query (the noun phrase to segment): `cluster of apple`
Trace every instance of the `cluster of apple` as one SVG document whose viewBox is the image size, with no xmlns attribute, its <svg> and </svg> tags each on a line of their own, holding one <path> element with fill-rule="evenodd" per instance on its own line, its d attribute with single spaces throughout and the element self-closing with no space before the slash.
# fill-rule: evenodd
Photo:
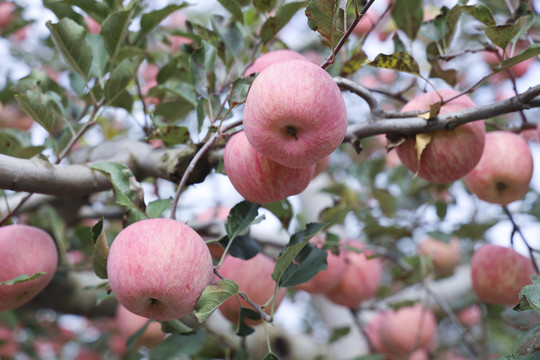
<svg viewBox="0 0 540 360">
<path fill-rule="evenodd" d="M 227 142 L 223 158 L 225 170 L 232 184 L 245 199 L 255 203 L 266 203 L 275 202 L 299 193 L 305 189 L 314 175 L 317 163 L 327 161 L 327 157 L 343 142 L 347 128 L 347 114 L 344 100 L 339 88 L 328 73 L 296 52 L 285 50 L 280 50 L 262 55 L 246 70 L 245 75 L 259 73 L 249 89 L 243 115 L 244 130 L 232 136 Z"/>
</svg>

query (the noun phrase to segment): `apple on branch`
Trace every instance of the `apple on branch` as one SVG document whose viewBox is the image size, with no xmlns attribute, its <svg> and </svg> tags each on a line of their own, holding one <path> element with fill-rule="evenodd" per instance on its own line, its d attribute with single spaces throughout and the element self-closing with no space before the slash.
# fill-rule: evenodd
<svg viewBox="0 0 540 360">
<path fill-rule="evenodd" d="M 297 194 L 301 192 L 309 185 L 314 173 L 315 164 L 301 168 L 289 168 L 274 161 L 261 154 L 254 149 L 246 138 L 245 132 L 239 132 L 231 137 L 226 144 L 223 157 L 225 171 L 236 190 L 247 200 L 259 204 L 275 202 Z"/>
<path fill-rule="evenodd" d="M 471 171 L 481 158 L 484 146 L 485 126 L 483 121 L 475 121 L 461 125 L 452 131 L 436 131 L 426 135 L 431 139 L 418 157 L 417 141 L 414 137 L 408 139 L 396 149 L 400 160 L 411 172 L 430 182 L 440 184 L 449 183 L 461 178 Z M 444 89 L 423 94 L 412 99 L 402 108 L 402 112 L 417 111 L 430 112 L 430 106 L 444 99 L 449 99 L 460 94 L 456 90 Z M 477 106 L 473 100 L 467 96 L 463 95 L 440 106 L 439 115 Z"/>
<path fill-rule="evenodd" d="M 48 285 L 54 276 L 58 262 L 58 255 L 56 245 L 52 237 L 44 230 L 28 225 L 17 224 L 0 227 L 0 273 L 0 311 L 12 310 L 23 305 L 32 299 Z M 15 283 L 11 285 L 2 282 L 13 280 L 18 277 L 24 275 L 31 277 L 40 273 L 44 274 L 31 280 Z"/>
<path fill-rule="evenodd" d="M 244 76 L 248 76 L 257 73 L 261 72 L 269 66 L 276 63 L 288 60 L 300 60 L 309 61 L 309 59 L 303 55 L 295 51 L 290 50 L 286 49 L 281 49 L 279 50 L 271 51 L 264 54 L 258 57 L 244 72 Z"/>
<path fill-rule="evenodd" d="M 519 135 L 506 131 L 494 131 L 486 134 L 483 154 L 478 164 L 464 177 L 464 181 L 469 191 L 476 195 L 479 199 L 492 203 L 506 205 L 514 201 L 521 199 L 528 191 L 533 172 L 533 160 L 531 151 L 526 141 Z"/>
<path fill-rule="evenodd" d="M 249 299 L 255 303 L 262 306 L 268 304 L 264 309 L 267 314 L 271 313 L 272 305 L 276 310 L 286 294 L 286 289 L 283 288 L 278 291 L 273 304 L 268 302 L 274 294 L 276 284 L 272 277 L 275 264 L 274 260 L 263 254 L 259 253 L 251 259 L 247 260 L 227 255 L 218 270 L 222 277 L 234 281 L 238 286 L 240 291 L 246 293 Z M 239 300 L 235 297 L 231 297 L 222 304 L 219 309 L 226 319 L 235 324 L 238 322 L 240 313 L 240 306 L 254 310 L 244 299 Z M 261 320 L 244 319 L 245 323 L 249 325 L 254 325 L 261 322 Z"/>
<path fill-rule="evenodd" d="M 523 287 L 531 283 L 530 276 L 536 273 L 534 266 L 531 260 L 510 248 L 492 244 L 486 244 L 474 252 L 470 262 L 473 290 L 482 302 L 490 304 L 509 305 L 507 306 L 516 305 L 519 301 L 519 293 Z"/>
<path fill-rule="evenodd" d="M 329 155 L 343 142 L 347 128 L 347 113 L 344 100 L 340 90 L 330 75 L 318 66 L 308 61 L 296 60 L 288 60 L 273 64 L 262 71 L 251 86 L 246 99 L 243 123 L 246 136 L 251 145 L 259 152 L 274 161 L 291 168 L 304 168 L 315 164 L 320 160 Z"/>
<path fill-rule="evenodd" d="M 120 232 L 111 245 L 107 261 L 107 270 L 110 286 L 119 303 L 135 314 L 154 320 L 166 321 L 180 318 L 192 312 L 202 292 L 213 280 L 213 265 L 211 255 L 203 239 L 190 227 L 178 221 L 167 219 L 148 219 L 131 224 Z"/>
</svg>

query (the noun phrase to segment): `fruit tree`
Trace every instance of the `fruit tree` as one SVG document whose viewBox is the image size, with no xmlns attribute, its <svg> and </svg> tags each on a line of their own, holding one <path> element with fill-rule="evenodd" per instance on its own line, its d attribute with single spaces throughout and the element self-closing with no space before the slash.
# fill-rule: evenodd
<svg viewBox="0 0 540 360">
<path fill-rule="evenodd" d="M 540 158 L 540 2 L 536 0 L 261 0 L 150 1 L 132 0 L 0 0 L 0 359 L 390 359 L 531 359 L 540 357 L 540 239 L 540 179 L 534 165 Z"/>
</svg>

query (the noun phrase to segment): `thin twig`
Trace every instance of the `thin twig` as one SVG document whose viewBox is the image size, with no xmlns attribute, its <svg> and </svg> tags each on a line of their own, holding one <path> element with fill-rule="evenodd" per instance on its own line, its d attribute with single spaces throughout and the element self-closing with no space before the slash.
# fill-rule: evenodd
<svg viewBox="0 0 540 360">
<path fill-rule="evenodd" d="M 502 208 L 506 215 L 507 215 L 513 226 L 513 229 L 511 235 L 511 243 L 513 247 L 514 241 L 514 237 L 516 233 L 519 234 L 527 248 L 532 262 L 534 267 L 537 274 L 540 274 L 540 271 L 538 265 L 534 256 L 535 249 L 531 247 L 525 237 L 510 211 L 507 206 L 503 205 Z"/>
</svg>

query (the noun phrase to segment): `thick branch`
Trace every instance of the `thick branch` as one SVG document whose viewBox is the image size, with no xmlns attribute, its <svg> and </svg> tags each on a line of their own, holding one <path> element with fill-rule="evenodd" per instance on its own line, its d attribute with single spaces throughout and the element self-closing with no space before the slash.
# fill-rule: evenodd
<svg viewBox="0 0 540 360">
<path fill-rule="evenodd" d="M 540 101 L 536 97 L 540 96 L 540 84 L 525 92 L 509 99 L 486 105 L 481 105 L 473 108 L 469 108 L 454 112 L 440 115 L 430 119 L 426 119 L 418 117 L 400 118 L 392 118 L 388 119 L 382 118 L 366 121 L 353 125 L 349 126 L 344 142 L 351 142 L 353 144 L 363 138 L 380 134 L 389 134 L 412 135 L 417 133 L 441 130 L 451 130 L 465 123 L 478 120 L 485 119 L 507 113 L 538 107 Z"/>
</svg>

